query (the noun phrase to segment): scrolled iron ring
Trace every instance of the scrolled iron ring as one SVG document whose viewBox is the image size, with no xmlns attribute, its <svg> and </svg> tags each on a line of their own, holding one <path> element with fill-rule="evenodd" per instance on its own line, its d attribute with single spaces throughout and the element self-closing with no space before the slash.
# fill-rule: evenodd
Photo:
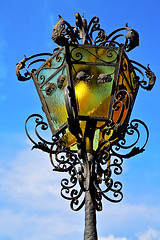
<svg viewBox="0 0 160 240">
<path fill-rule="evenodd" d="M 65 58 L 65 57 L 64 53 L 60 51 L 61 52 L 56 53 L 56 54 L 51 60 L 55 58 L 56 62 L 60 64 L 59 65 L 54 67 L 54 66 L 47 67 L 45 65 L 41 70 L 45 69 L 49 69 L 47 68 L 52 69 L 57 69 L 62 68 L 60 67 L 64 64 Z M 41 71 L 37 74 L 39 75 Z M 62 55 L 64 56 L 59 56 Z M 37 77 L 38 79 L 38 76 Z"/>
<path fill-rule="evenodd" d="M 120 202 L 123 198 L 123 193 L 121 192 L 122 188 L 122 183 L 118 181 L 114 183 L 113 184 L 113 180 L 110 178 L 111 183 L 108 186 L 105 190 L 101 190 L 99 186 L 94 182 L 94 185 L 98 192 L 100 194 L 106 199 L 111 202 L 116 203 Z M 114 193 L 113 194 L 113 198 L 112 198 L 106 195 L 110 192 Z"/>
<path fill-rule="evenodd" d="M 128 91 L 124 89 L 122 90 L 120 90 L 117 94 L 115 100 L 115 102 L 113 106 L 113 113 L 114 115 L 114 111 L 119 111 L 121 108 L 121 110 L 119 114 L 118 121 L 117 119 L 116 123 L 119 123 L 122 119 L 124 115 L 124 111 L 127 110 L 126 114 L 125 112 L 125 116 L 123 122 L 123 124 L 126 120 L 126 119 L 128 116 L 129 111 L 131 103 L 131 97 Z M 126 99 L 126 101 L 123 101 L 123 99 Z M 127 106 L 126 104 L 127 101 Z"/>
<path fill-rule="evenodd" d="M 81 190 L 78 191 L 77 189 L 73 189 L 76 185 L 78 181 L 79 180 L 75 179 L 74 183 L 73 183 L 67 179 L 65 177 L 63 180 L 62 178 L 61 185 L 62 186 L 61 193 L 62 197 L 68 200 L 73 200 L 71 199 L 79 198 L 81 195 Z M 69 183 L 71 182 L 72 184 Z"/>
<path fill-rule="evenodd" d="M 38 145 L 39 144 L 35 141 L 33 139 L 30 135 L 28 129 L 27 125 L 30 119 L 35 118 L 36 118 L 35 121 L 36 124 L 35 129 L 35 133 L 38 138 L 39 139 L 40 139 L 42 144 L 47 144 L 51 145 L 52 143 L 52 142 L 47 141 L 40 136 L 37 129 L 39 127 L 41 127 L 42 130 L 46 130 L 48 129 L 48 125 L 47 123 L 43 121 L 43 117 L 41 115 L 37 114 L 34 114 L 30 115 L 27 119 L 25 123 L 25 130 L 27 135 L 30 140 L 34 145 Z"/>
<path fill-rule="evenodd" d="M 56 60 L 57 62 L 61 62 L 61 64 L 57 67 L 53 69 L 58 69 L 59 68 L 63 65 L 65 58 L 65 56 L 63 52 L 59 52 L 56 56 Z M 59 56 L 62 54 L 64 56 Z"/>
<path fill-rule="evenodd" d="M 114 183 L 114 187 L 116 188 L 111 188 L 110 191 L 113 192 L 113 198 L 109 197 L 103 192 L 101 193 L 104 198 L 111 202 L 116 203 L 120 202 L 123 198 L 123 193 L 121 191 L 122 187 L 122 183 L 118 181 Z M 119 189 L 118 187 L 119 185 Z"/>
<path fill-rule="evenodd" d="M 74 51 L 76 51 L 75 49 L 78 49 L 77 47 L 75 47 L 71 50 L 71 57 L 74 61 L 81 61 L 83 57 L 82 53 L 78 52 L 74 53 Z M 76 56 L 74 57 L 74 56 Z M 77 57 L 75 58 L 75 57 Z"/>
<path fill-rule="evenodd" d="M 62 178 L 61 185 L 62 187 L 61 192 L 61 196 L 65 199 L 67 200 L 78 199 L 82 194 L 83 193 L 81 189 L 77 190 L 78 189 L 73 189 L 77 184 L 78 183 L 78 179 L 76 178 L 74 183 L 70 184 L 70 181 L 68 179 L 64 178 L 63 180 Z"/>
<path fill-rule="evenodd" d="M 123 159 L 119 157 L 117 159 L 117 155 L 115 159 L 114 159 L 112 164 L 109 165 L 109 168 L 113 168 L 113 170 L 116 175 L 120 175 L 122 173 L 122 169 Z M 113 156 L 115 157 L 116 156 L 112 155 Z"/>
<path fill-rule="evenodd" d="M 98 27 L 99 28 L 100 28 L 99 19 L 99 18 L 95 16 L 96 17 L 93 17 L 90 21 L 88 25 L 88 35 L 91 36 L 92 34 L 92 32 L 96 31 Z M 90 33 L 89 31 L 90 29 Z"/>
<path fill-rule="evenodd" d="M 95 45 L 100 42 L 104 42 L 103 41 L 105 37 L 105 31 L 102 29 L 100 29 L 100 25 L 98 26 L 96 26 L 98 27 L 92 30 L 94 31 L 91 31 L 89 35 L 90 35 L 90 38 L 91 40 Z M 98 32 L 97 36 L 96 36 L 94 41 L 93 37 L 93 33 L 96 33 L 94 32 Z"/>
<path fill-rule="evenodd" d="M 134 147 L 138 142 L 140 138 L 140 134 L 139 130 L 133 127 L 129 126 L 126 131 L 126 134 L 131 135 L 129 136 L 134 135 L 136 134 L 137 136 L 135 140 L 134 140 L 132 144 L 127 145 L 127 141 L 126 139 L 122 139 L 116 144 L 118 145 L 113 145 L 114 148 L 115 146 L 115 150 L 118 151 L 121 149 L 128 149 Z M 115 153 L 113 149 L 112 147 L 112 151 Z"/>
<path fill-rule="evenodd" d="M 104 43 L 105 43 L 106 39 L 105 41 L 106 34 L 105 36 L 105 31 L 103 29 L 99 29 L 99 31 L 97 37 L 95 38 L 95 42 L 93 39 L 94 43 L 99 43 L 97 42 Z"/>
<path fill-rule="evenodd" d="M 127 132 L 125 132 L 129 135 L 134 135 L 136 132 L 137 137 L 136 138 L 133 142 L 132 144 L 128 145 L 127 146 L 127 142 L 126 139 L 121 140 L 115 145 L 113 145 L 112 150 L 113 153 L 119 156 L 125 157 L 126 155 L 121 154 L 117 153 L 120 149 L 125 149 L 123 150 L 127 149 L 132 148 L 132 151 L 136 145 L 139 141 L 140 137 L 140 130 L 138 128 L 140 123 L 141 125 L 146 131 L 146 137 L 144 141 L 143 146 L 140 146 L 142 147 L 137 149 L 143 150 L 146 145 L 148 141 L 149 136 L 149 132 L 147 126 L 142 121 L 135 119 L 136 120 L 132 120 L 129 127 L 127 128 Z M 114 146 L 115 150 L 113 148 Z"/>
<path fill-rule="evenodd" d="M 28 129 L 27 125 L 29 121 L 31 118 L 35 118 L 36 116 L 35 122 L 38 123 L 42 123 L 43 121 L 43 117 L 41 115 L 37 114 L 33 114 L 31 115 L 26 119 L 25 126 L 25 130 L 27 135 L 31 142 L 35 145 L 37 144 L 31 137 L 28 131 Z"/>
<path fill-rule="evenodd" d="M 114 184 L 114 189 L 111 190 L 115 192 L 115 193 L 118 192 L 118 194 L 120 190 L 121 192 L 122 188 L 122 183 L 118 181 L 117 180 Z"/>
<path fill-rule="evenodd" d="M 61 63 L 59 65 L 55 67 L 51 66 L 48 68 L 53 69 L 59 69 L 63 64 L 65 60 L 65 55 L 61 50 L 60 48 L 60 51 L 55 53 L 56 54 L 52 56 L 54 57 L 49 59 L 51 60 L 55 59 L 57 63 Z M 45 69 L 45 68 L 46 67 L 42 68 Z"/>
<path fill-rule="evenodd" d="M 48 141 L 41 137 L 39 133 L 38 132 L 38 127 L 42 128 L 40 129 L 46 131 L 48 128 L 48 124 L 47 123 L 43 121 L 39 121 L 37 118 L 35 121 L 37 123 L 35 127 L 35 132 L 37 136 L 41 141 L 42 142 L 46 144 L 52 145 L 52 142 Z"/>
<path fill-rule="evenodd" d="M 85 198 L 84 197 L 82 201 L 79 205 L 80 200 L 79 202 L 79 199 L 75 198 L 76 199 L 72 199 L 70 205 L 71 209 L 75 211 L 80 211 L 78 210 L 82 209 L 83 205 L 84 207 L 85 202 Z M 75 206 L 78 206 L 76 209 Z"/>
<path fill-rule="evenodd" d="M 71 162 L 70 164 L 69 159 L 64 156 L 62 156 L 58 157 L 58 154 L 55 154 L 55 159 L 58 164 L 58 169 L 60 170 L 61 169 L 67 171 L 71 168 Z M 67 166 L 68 164 L 68 168 Z"/>
<path fill-rule="evenodd" d="M 53 151 L 52 152 L 53 147 L 52 146 L 50 156 L 51 164 L 55 167 L 60 170 L 65 170 L 66 172 L 70 170 L 70 169 L 74 169 L 77 164 L 80 164 L 81 165 L 80 161 L 78 161 L 77 157 L 72 153 L 65 149 L 59 150 L 57 153 L 57 150 Z M 56 161 L 58 165 L 56 165 L 55 166 L 54 161 Z M 54 160 L 53 162 L 53 158 L 52 156 L 54 153 Z M 55 145 L 57 146 L 58 144 L 56 143 Z M 61 155 L 61 154 L 65 154 L 65 155 Z M 68 157 L 67 155 L 68 153 L 69 155 Z M 62 164 L 62 168 L 61 166 Z M 68 164 L 68 168 L 67 166 Z"/>
<path fill-rule="evenodd" d="M 138 129 L 140 123 L 142 125 L 140 126 L 144 126 L 143 127 L 146 131 L 146 140 L 142 148 L 144 148 L 146 145 L 148 141 L 149 135 L 149 131 L 146 125 L 143 121 L 136 119 L 135 119 L 131 121 L 130 125 L 134 127 L 133 128 L 135 127 L 139 133 L 140 136 L 140 131 Z"/>
<path fill-rule="evenodd" d="M 71 191 L 68 189 L 71 189 L 76 186 L 77 182 L 78 181 L 76 177 L 75 176 L 74 182 L 70 177 L 70 180 L 66 179 L 67 178 L 62 179 L 61 183 L 62 189 L 62 191 L 67 189 L 67 194 Z"/>
<path fill-rule="evenodd" d="M 65 149 L 65 145 L 66 143 L 62 141 L 62 142 L 59 140 L 59 136 L 57 139 L 54 135 L 54 139 L 51 140 L 53 140 L 52 144 L 50 148 L 51 152 L 50 150 L 50 160 L 52 165 L 56 168 L 57 168 L 59 167 L 55 166 L 54 161 L 55 159 L 57 162 L 61 162 L 61 160 L 59 160 L 58 155 L 62 153 L 68 154 L 68 150 Z M 65 156 L 61 156 L 61 159 L 65 158 L 63 157 Z M 53 156 L 54 154 L 54 158 Z M 67 159 L 68 161 L 68 158 Z"/>
<path fill-rule="evenodd" d="M 40 75 L 40 80 L 42 80 L 40 83 L 38 80 L 38 84 L 43 84 L 45 81 L 45 76 L 44 75 Z"/>
<path fill-rule="evenodd" d="M 114 52 L 116 56 L 110 63 L 111 63 L 117 60 L 118 58 L 118 54 L 114 49 L 110 50 L 112 49 L 108 49 L 106 52 L 106 56 L 110 58 L 113 57 L 113 52 Z"/>
</svg>

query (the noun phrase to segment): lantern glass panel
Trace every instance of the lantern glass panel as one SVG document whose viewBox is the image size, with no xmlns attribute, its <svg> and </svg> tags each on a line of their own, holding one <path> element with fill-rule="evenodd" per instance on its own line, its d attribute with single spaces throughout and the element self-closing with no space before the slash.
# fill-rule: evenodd
<svg viewBox="0 0 160 240">
<path fill-rule="evenodd" d="M 123 52 L 121 64 L 118 81 L 117 90 L 117 96 L 119 95 L 120 102 L 116 111 L 113 111 L 112 121 L 113 119 L 114 123 L 117 123 L 117 121 L 122 123 L 126 122 L 126 124 L 129 120 L 129 119 L 131 112 L 137 93 L 139 86 L 139 84 L 138 79 L 133 66 L 125 53 L 126 52 Z M 122 104 L 123 106 L 123 113 L 121 117 L 120 117 L 122 109 Z"/>
<path fill-rule="evenodd" d="M 33 79 L 40 97 L 42 103 L 43 109 L 46 114 L 50 127 L 53 133 L 53 134 L 60 129 L 65 125 L 66 125 L 67 117 L 68 117 L 65 104 L 64 93 L 64 87 L 68 85 L 67 73 L 66 69 L 65 50 L 66 49 L 62 48 L 54 54 L 42 65 L 42 67 L 36 71 L 33 75 Z"/>
<path fill-rule="evenodd" d="M 108 118 L 109 114 L 111 96 L 113 87 L 113 82 L 116 81 L 116 76 L 119 60 L 119 48 L 98 47 L 94 46 L 89 46 L 85 47 L 81 45 L 76 46 L 70 46 L 70 55 L 72 75 L 74 84 L 77 107 L 79 119 L 84 119 L 89 116 L 101 119 L 102 117 L 101 121 Z"/>
</svg>

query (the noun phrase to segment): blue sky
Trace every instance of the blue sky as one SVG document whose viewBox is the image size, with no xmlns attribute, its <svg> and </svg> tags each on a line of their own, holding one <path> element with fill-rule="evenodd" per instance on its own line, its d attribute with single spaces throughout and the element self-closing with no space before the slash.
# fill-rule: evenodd
<svg viewBox="0 0 160 240">
<path fill-rule="evenodd" d="M 24 83 L 18 81 L 15 72 L 16 64 L 26 55 L 27 57 L 36 53 L 45 52 L 52 52 L 56 46 L 51 39 L 52 30 L 58 19 L 58 13 L 72 25 L 75 25 L 75 13 L 81 13 L 85 12 L 85 16 L 88 21 L 94 16 L 99 16 L 101 27 L 108 33 L 117 28 L 125 26 L 126 22 L 131 27 L 137 30 L 140 36 L 140 46 L 128 54 L 129 58 L 139 62 L 145 66 L 149 63 L 152 70 L 157 75 L 157 81 L 151 92 L 140 89 L 134 108 L 131 119 L 138 118 L 146 123 L 150 132 L 150 138 L 145 152 L 129 160 L 125 160 L 123 166 L 123 172 L 119 179 L 123 184 L 124 200 L 116 205 L 103 200 L 103 212 L 97 213 L 97 221 L 99 240 L 160 240 L 160 190 L 159 185 L 160 179 L 159 170 L 160 166 L 159 157 L 159 138 L 160 130 L 158 125 L 160 116 L 159 97 L 160 82 L 159 59 L 160 48 L 158 40 L 160 36 L 159 26 L 160 20 L 160 0 L 144 1 L 140 0 L 130 1 L 107 1 L 103 0 L 95 1 L 83 1 L 63 0 L 59 1 L 49 0 L 13 0 L 8 0 L 0 2 L 0 91 L 1 122 L 0 127 L 0 240 L 60 240 L 83 239 L 84 221 L 84 211 L 74 212 L 69 208 L 69 203 L 60 197 L 60 175 L 53 172 L 47 155 L 37 150 L 31 151 L 32 146 L 25 134 L 24 125 L 26 118 L 33 113 L 42 113 L 40 101 L 34 86 L 31 80 Z"/>
</svg>

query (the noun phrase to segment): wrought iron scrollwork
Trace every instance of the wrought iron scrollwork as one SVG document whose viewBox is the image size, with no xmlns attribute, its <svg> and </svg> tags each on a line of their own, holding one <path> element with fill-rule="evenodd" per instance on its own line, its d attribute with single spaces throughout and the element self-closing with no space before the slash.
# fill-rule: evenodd
<svg viewBox="0 0 160 240">
<path fill-rule="evenodd" d="M 119 45 L 117 46 L 123 45 L 125 50 L 129 52 L 130 51 L 134 48 L 139 45 L 139 36 L 137 32 L 133 29 L 128 27 L 127 23 L 126 26 L 122 28 L 117 29 L 109 34 L 110 35 L 106 35 L 105 31 L 100 27 L 99 18 L 95 16 L 91 19 L 89 23 L 86 22 L 88 21 L 84 18 L 84 14 L 83 13 L 82 18 L 78 12 L 75 16 L 76 18 L 75 22 L 77 27 L 73 27 L 66 21 L 60 16 L 59 15 L 59 20 L 55 26 L 54 25 L 52 36 L 53 41 L 59 45 L 63 46 L 69 43 L 74 45 L 79 43 L 79 40 L 82 40 L 82 44 L 93 45 L 98 45 L 103 46 L 108 45 L 112 46 Z M 117 38 L 124 36 L 125 40 L 123 44 L 117 42 Z M 118 32 L 125 31 L 123 30 L 127 31 L 126 35 Z"/>
<path fill-rule="evenodd" d="M 77 48 L 76 44 L 72 49 L 70 55 L 71 53 L 71 60 L 76 62 L 76 63 L 81 61 L 83 62 L 84 60 L 84 62 L 86 61 L 82 58 L 85 58 L 87 54 L 91 60 L 92 58 L 93 57 L 101 63 L 108 64 L 110 64 L 117 61 L 119 56 L 118 57 L 118 52 L 117 54 L 116 50 L 112 49 L 106 49 L 106 55 L 108 59 L 108 61 L 102 59 L 96 55 L 88 49 L 80 45 Z M 82 54 L 82 49 L 84 52 L 84 57 Z M 81 51 L 78 50 L 81 49 Z"/>
<path fill-rule="evenodd" d="M 131 121 L 130 125 L 127 127 L 125 135 L 122 138 L 115 141 L 106 140 L 105 134 L 108 134 L 105 129 L 103 129 L 102 140 L 94 155 L 95 172 L 93 182 L 95 188 L 96 194 L 96 207 L 97 211 L 102 211 L 102 199 L 104 198 L 111 202 L 116 203 L 121 201 L 123 197 L 122 188 L 122 183 L 118 181 L 114 181 L 114 175 L 117 176 L 122 173 L 122 164 L 124 158 L 129 158 L 143 152 L 148 140 L 149 132 L 146 125 L 141 121 L 136 119 Z M 50 161 L 54 168 L 53 170 L 56 171 L 65 173 L 66 171 L 68 177 L 63 178 L 61 182 L 61 196 L 66 199 L 70 201 L 70 206 L 72 210 L 77 211 L 81 209 L 84 205 L 84 194 L 86 190 L 88 180 L 85 178 L 87 169 L 86 160 L 84 162 L 84 155 L 79 155 L 68 148 L 67 147 L 65 142 L 61 140 L 62 134 L 53 136 L 51 141 L 45 140 L 41 135 L 39 131 L 46 131 L 48 128 L 48 124 L 44 121 L 42 116 L 38 114 L 32 114 L 26 121 L 25 127 L 27 135 L 30 140 L 33 144 L 33 149 L 40 149 L 45 152 L 49 153 L 50 157 Z M 35 119 L 35 135 L 34 139 L 29 133 L 28 128 L 29 121 Z M 140 129 L 146 134 L 146 138 L 140 136 Z M 141 146 L 137 144 L 140 142 Z M 129 143 L 128 140 L 128 135 L 129 137 Z"/>
<path fill-rule="evenodd" d="M 78 157 L 77 154 L 75 154 L 68 149 L 60 149 L 55 153 L 51 152 L 50 155 L 51 162 L 54 167 L 54 171 L 62 172 L 66 172 L 68 173 L 68 177 L 62 179 L 61 184 L 61 196 L 66 199 L 70 201 L 70 205 L 72 210 L 78 211 L 79 210 L 83 207 L 84 203 L 84 195 L 83 197 L 84 189 L 84 178 L 83 174 L 84 172 L 82 163 Z M 54 146 L 53 144 L 52 147 Z"/>
<path fill-rule="evenodd" d="M 148 141 L 149 136 L 149 132 L 147 127 L 145 123 L 142 121 L 137 119 L 133 119 L 130 124 L 126 129 L 125 135 L 123 139 L 120 140 L 113 145 L 111 150 L 116 156 L 124 158 L 129 158 L 143 152 Z M 141 132 L 144 132 L 143 137 L 141 137 Z M 142 146 L 138 146 L 137 148 L 137 144 L 139 144 Z"/>
<path fill-rule="evenodd" d="M 44 121 L 42 116 L 39 114 L 31 114 L 27 119 L 25 123 L 25 130 L 27 135 L 29 139 L 32 143 L 33 145 L 32 149 L 36 149 L 34 148 L 40 149 L 45 152 L 51 153 L 50 152 L 50 146 L 52 145 L 52 141 L 47 141 L 43 138 L 39 132 L 40 130 L 42 131 L 46 131 L 48 128 L 48 124 Z M 35 126 L 35 134 L 32 134 L 35 136 L 31 136 L 30 132 L 29 134 L 28 126 L 30 121 L 34 121 L 32 120 L 34 119 L 36 125 Z"/>
<path fill-rule="evenodd" d="M 156 80 L 156 76 L 155 75 L 151 70 L 149 67 L 149 65 L 146 67 L 139 63 L 135 61 L 131 60 L 131 62 L 134 66 L 134 69 L 138 72 L 140 73 L 143 78 L 142 80 L 139 80 L 139 83 L 142 88 L 147 90 L 151 90 L 152 89 L 154 85 Z M 146 77 L 149 79 L 149 82 L 145 81 L 145 76 L 142 70 L 141 69 L 141 68 L 145 70 Z"/>
<path fill-rule="evenodd" d="M 49 57 L 47 56 L 52 56 L 52 54 L 50 53 L 39 53 L 41 54 L 36 54 L 29 57 L 27 57 L 25 56 L 16 66 L 16 74 L 19 81 L 26 81 L 30 79 L 31 79 L 32 75 L 36 70 L 35 68 L 34 68 L 30 70 L 29 69 L 30 66 L 36 63 L 41 62 L 45 62 L 46 60 L 46 58 L 38 58 L 42 56 L 45 57 L 43 56 Z M 26 73 L 25 71 L 24 75 L 25 76 L 21 75 L 20 70 L 24 69 L 26 67 Z M 27 66 L 27 68 L 26 66 L 26 62 L 27 62 L 30 61 Z"/>
<path fill-rule="evenodd" d="M 96 178 L 94 182 L 94 185 L 97 191 L 97 197 L 98 195 L 97 204 L 97 210 L 100 211 L 102 210 L 102 201 L 101 203 L 102 197 L 103 197 L 109 201 L 116 203 L 121 201 L 123 197 L 123 193 L 121 192 L 122 188 L 122 183 L 118 181 L 114 182 L 112 174 L 119 175 L 122 173 L 122 167 L 123 159 L 119 157 L 114 156 L 114 155 L 111 151 L 112 146 L 111 142 L 107 140 L 101 144 L 97 150 L 97 160 L 96 165 L 97 167 Z M 103 143 L 106 146 L 102 147 Z"/>
<path fill-rule="evenodd" d="M 105 134 L 107 134 L 105 130 L 102 135 L 103 136 L 103 140 L 97 150 L 97 156 L 96 167 L 97 171 L 96 174 L 96 178 L 94 182 L 94 185 L 97 191 L 97 210 L 102 210 L 102 203 L 101 201 L 103 197 L 109 201 L 116 203 L 121 201 L 123 197 L 123 193 L 121 192 L 122 188 L 122 183 L 118 181 L 113 182 L 113 174 L 118 175 L 122 174 L 122 166 L 123 160 L 134 156 L 138 154 L 143 152 L 148 140 L 149 134 L 148 127 L 141 121 L 136 119 L 131 121 L 130 125 L 127 128 L 125 136 L 118 140 L 113 142 L 105 139 Z M 145 135 L 141 136 L 141 130 Z M 129 140 L 128 138 L 129 135 Z"/>
</svg>

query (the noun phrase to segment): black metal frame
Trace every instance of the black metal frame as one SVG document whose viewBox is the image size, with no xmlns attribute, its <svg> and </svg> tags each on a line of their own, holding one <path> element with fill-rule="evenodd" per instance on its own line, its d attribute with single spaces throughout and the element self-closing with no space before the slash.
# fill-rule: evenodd
<svg viewBox="0 0 160 240">
<path fill-rule="evenodd" d="M 74 64 L 79 64 L 79 65 L 83 64 L 88 65 L 100 65 L 107 66 L 107 65 L 116 67 L 115 68 L 115 76 L 113 82 L 113 89 L 117 85 L 116 78 L 120 68 L 121 61 L 120 61 L 123 49 L 123 47 L 116 48 L 114 47 L 111 48 L 107 46 L 96 47 L 96 45 L 81 45 L 77 44 L 79 45 L 73 46 L 73 48 L 69 53 L 69 50 L 66 52 L 67 56 L 70 56 L 70 58 L 68 66 L 70 67 L 71 79 L 71 86 L 70 86 L 73 90 L 74 93 L 73 76 L 72 69 Z M 86 49 L 89 48 L 93 48 L 98 49 L 102 48 L 106 50 L 106 53 L 107 55 L 107 51 L 114 51 L 114 49 L 118 49 L 118 53 L 116 57 L 117 59 L 117 63 L 108 63 L 104 61 L 99 58 L 100 63 L 88 62 L 80 62 L 80 58 L 83 58 L 83 56 L 79 56 L 82 54 L 80 52 L 76 53 L 78 57 L 77 59 L 73 58 L 72 52 L 76 50 L 74 49 L 82 49 L 89 52 L 89 54 L 94 55 Z M 113 90 L 112 89 L 113 95 L 110 97 L 112 98 L 109 109 L 110 114 L 109 115 L 107 118 L 102 117 L 96 118 L 97 117 L 81 116 L 76 116 L 80 119 L 78 120 L 85 120 L 87 121 L 89 119 L 96 119 L 99 121 L 106 121 L 111 118 L 112 106 L 113 104 L 115 91 Z M 76 98 L 74 96 L 74 102 L 76 102 Z M 95 55 L 93 56 L 97 58 L 97 56 Z M 76 111 L 77 113 L 77 110 Z"/>
<path fill-rule="evenodd" d="M 136 119 L 128 123 L 134 102 L 129 107 L 127 115 L 122 124 L 121 120 L 123 113 L 123 94 L 129 95 L 129 93 L 123 89 L 118 92 L 113 94 L 112 104 L 110 106 L 110 116 L 106 119 L 102 119 L 106 123 L 100 128 L 101 136 L 101 141 L 97 149 L 93 151 L 93 141 L 96 128 L 96 123 L 99 119 L 88 117 L 78 116 L 76 105 L 73 81 L 72 78 L 72 62 L 69 50 L 69 46 L 80 47 L 102 47 L 106 48 L 111 47 L 114 49 L 117 45 L 121 50 L 129 51 L 139 45 L 139 37 L 137 32 L 127 26 L 116 30 L 107 36 L 104 30 L 100 28 L 99 19 L 95 16 L 88 25 L 83 15 L 81 19 L 80 14 L 76 14 L 76 27 L 73 27 L 61 17 L 54 28 L 52 37 L 54 41 L 60 45 L 65 46 L 65 61 L 61 66 L 62 68 L 65 63 L 67 67 L 67 73 L 69 77 L 68 82 L 68 87 L 65 88 L 65 98 L 68 115 L 68 121 L 56 132 L 52 125 L 46 104 L 36 84 L 35 84 L 45 112 L 53 135 L 50 141 L 45 140 L 42 136 L 42 132 L 48 130 L 48 124 L 44 121 L 42 116 L 38 114 L 34 114 L 28 117 L 25 124 L 25 128 L 27 136 L 33 144 L 33 148 L 40 149 L 49 154 L 51 163 L 54 171 L 69 173 L 67 178 L 62 179 L 61 184 L 61 193 L 62 197 L 70 201 L 71 210 L 79 211 L 85 204 L 85 229 L 84 240 L 97 240 L 96 219 L 96 211 L 102 211 L 102 198 L 115 203 L 119 202 L 123 199 L 122 188 L 122 183 L 116 180 L 114 183 L 114 176 L 122 174 L 122 167 L 123 159 L 127 159 L 138 154 L 143 152 L 148 141 L 149 133 L 147 126 L 141 121 Z M 29 80 L 32 77 L 35 83 L 35 76 L 51 58 L 55 57 L 62 51 L 59 48 L 54 50 L 53 54 L 47 53 L 34 55 L 30 57 L 25 57 L 17 66 L 16 71 L 18 80 L 23 81 Z M 130 61 L 134 67 L 135 72 L 142 75 L 142 80 L 137 78 L 138 85 L 147 90 L 151 90 L 154 85 L 156 78 L 154 74 L 147 65 L 146 67 L 134 61 Z M 71 150 L 63 139 L 67 126 L 70 131 L 76 137 L 78 150 L 77 152 Z M 120 103 L 122 110 L 116 123 L 112 120 L 113 112 L 117 110 Z M 28 123 L 33 120 L 35 121 L 35 136 L 31 136 Z M 29 67 L 33 64 L 42 61 L 45 63 L 37 70 L 33 69 L 29 72 Z M 79 120 L 86 120 L 86 128 L 83 136 L 80 127 Z M 27 61 L 32 60 L 27 67 L 27 71 L 23 77 L 19 71 L 24 68 Z M 117 43 L 117 38 L 125 36 L 125 44 Z M 144 74 L 140 68 L 144 69 L 149 82 L 144 79 Z M 128 30 L 127 36 L 118 33 L 124 30 Z M 145 136 L 140 136 L 141 128 L 145 132 Z M 41 56 L 50 56 L 50 59 L 38 58 Z M 107 138 L 111 131 L 113 131 L 112 138 Z M 98 33 L 94 40 L 93 39 L 93 33 Z M 82 45 L 79 45 L 79 40 L 82 40 Z M 133 141 L 128 143 L 128 138 Z"/>
</svg>

